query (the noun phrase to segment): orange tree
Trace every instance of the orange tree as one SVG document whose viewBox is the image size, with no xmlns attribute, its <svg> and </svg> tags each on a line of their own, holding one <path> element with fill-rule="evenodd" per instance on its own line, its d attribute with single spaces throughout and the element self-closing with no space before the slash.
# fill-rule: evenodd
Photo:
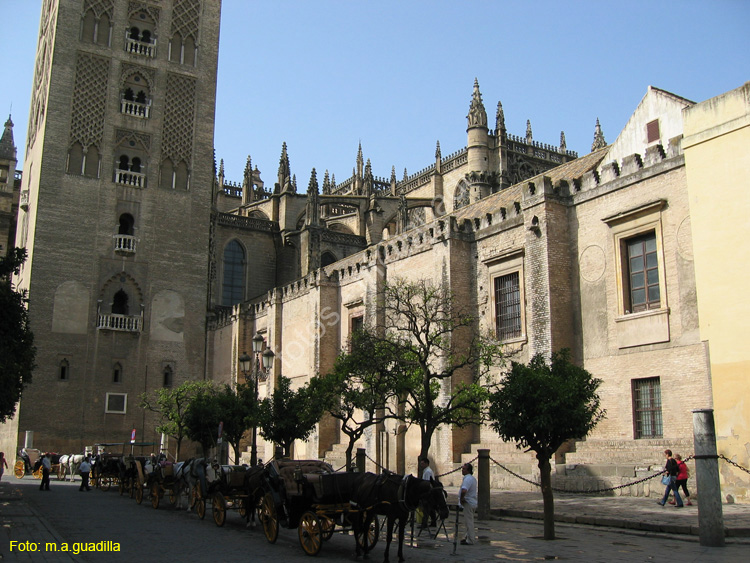
<svg viewBox="0 0 750 563">
<path fill-rule="evenodd" d="M 569 350 L 564 349 L 559 352 L 553 353 L 549 365 L 541 354 L 534 355 L 528 365 L 513 362 L 510 370 L 494 392 L 490 394 L 489 417 L 492 427 L 504 440 L 514 442 L 520 448 L 535 452 L 538 461 L 544 507 L 544 539 L 555 540 L 554 523 L 554 502 L 551 484 L 551 457 L 567 440 L 584 438 L 605 417 L 606 411 L 601 408 L 597 390 L 601 382 L 584 369 L 571 363 Z"/>
</svg>

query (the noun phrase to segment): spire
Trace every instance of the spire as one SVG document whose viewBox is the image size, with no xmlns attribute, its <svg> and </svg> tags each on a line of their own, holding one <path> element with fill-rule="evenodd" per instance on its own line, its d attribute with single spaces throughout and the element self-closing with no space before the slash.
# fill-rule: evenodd
<svg viewBox="0 0 750 563">
<path fill-rule="evenodd" d="M 323 183 L 322 188 L 322 192 L 325 196 L 331 193 L 331 188 L 330 183 L 329 172 L 326 168 L 324 175 Z"/>
<path fill-rule="evenodd" d="M 561 131 L 560 138 L 560 143 L 559 147 L 561 152 L 565 152 L 567 149 L 565 135 L 564 131 Z"/>
<path fill-rule="evenodd" d="M 441 158 L 441 150 L 439 141 L 438 139 L 437 143 L 435 155 L 436 160 L 440 160 Z"/>
<path fill-rule="evenodd" d="M 475 78 L 471 104 L 468 116 L 467 117 L 469 127 L 481 126 L 486 127 L 487 125 L 487 115 L 482 101 L 482 97 L 479 88 L 478 80 Z"/>
<path fill-rule="evenodd" d="M 319 223 L 318 185 L 316 169 L 314 167 L 312 170 L 307 192 L 307 196 L 306 217 L 305 221 L 307 225 L 317 226 Z"/>
<path fill-rule="evenodd" d="M 296 174 L 292 175 L 291 188 L 292 193 L 297 193 L 297 185 Z"/>
<path fill-rule="evenodd" d="M 392 168 L 390 180 L 390 187 L 391 195 L 395 197 L 397 189 L 396 191 L 397 182 L 395 170 L 395 164 Z"/>
<path fill-rule="evenodd" d="M 407 170 L 406 166 L 404 169 L 403 180 L 406 181 L 408 177 Z"/>
<path fill-rule="evenodd" d="M 251 158 L 249 154 L 247 157 L 246 164 L 244 171 L 243 178 L 245 185 L 252 185 L 253 181 L 253 170 L 251 162 Z"/>
<path fill-rule="evenodd" d="M 594 136 L 594 140 L 591 147 L 592 152 L 599 149 L 607 146 L 600 124 L 599 119 L 597 116 Z"/>
<path fill-rule="evenodd" d="M 500 101 L 498 101 L 496 113 L 496 134 L 505 134 L 506 130 L 504 114 L 504 109 L 503 111 L 502 105 Z"/>
<path fill-rule="evenodd" d="M 373 191 L 373 177 L 371 163 L 369 157 L 365 167 L 365 171 L 363 181 L 363 195 L 370 197 Z"/>
<path fill-rule="evenodd" d="M 280 158 L 278 172 L 278 178 L 277 189 L 274 190 L 275 193 L 279 193 L 279 191 L 284 191 L 287 187 L 291 188 L 290 181 L 291 183 L 289 161 L 286 142 L 283 142 L 282 147 L 282 152 Z"/>
<path fill-rule="evenodd" d="M 318 185 L 316 169 L 314 167 L 312 170 L 307 192 L 308 196 L 318 195 L 319 191 L 318 192 L 319 185 Z"/>
<path fill-rule="evenodd" d="M 530 120 L 527 120 L 526 133 L 526 141 L 528 144 L 532 144 L 533 140 L 532 128 L 531 127 Z"/>
<path fill-rule="evenodd" d="M 13 136 L 13 123 L 10 115 L 5 123 L 4 130 L 0 139 L 0 158 L 11 160 L 17 160 L 17 152 Z M 12 182 L 12 177 L 9 181 Z"/>
<path fill-rule="evenodd" d="M 360 178 L 362 178 L 364 161 L 363 157 L 361 141 L 359 143 L 357 156 L 356 163 L 356 175 Z"/>
</svg>

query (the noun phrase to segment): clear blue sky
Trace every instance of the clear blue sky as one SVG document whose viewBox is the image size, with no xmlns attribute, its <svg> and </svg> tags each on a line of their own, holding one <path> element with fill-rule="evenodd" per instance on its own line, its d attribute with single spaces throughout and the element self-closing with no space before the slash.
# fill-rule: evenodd
<svg viewBox="0 0 750 563">
<path fill-rule="evenodd" d="M 750 0 L 612 1 L 545 1 L 401 0 L 395 1 L 223 0 L 215 138 L 217 160 L 224 159 L 228 180 L 240 181 L 248 153 L 267 184 L 274 182 L 283 140 L 287 142 L 291 167 L 303 192 L 314 166 L 320 182 L 326 168 L 341 182 L 352 173 L 359 141 L 377 176 L 389 176 L 393 165 L 400 180 L 405 166 L 411 174 L 433 162 L 435 145 L 439 139 L 444 156 L 466 145 L 466 121 L 474 78 L 478 78 L 491 125 L 499 99 L 503 104 L 508 132 L 523 136 L 530 118 L 535 141 L 557 145 L 564 129 L 568 147 L 582 155 L 590 151 L 596 117 L 600 119 L 608 143 L 613 141 L 651 84 L 697 102 L 735 88 L 750 80 Z M 0 0 L 3 29 L 0 40 L 5 80 L 0 91 L 0 116 L 12 110 L 20 162 L 23 158 L 41 0 Z"/>
</svg>

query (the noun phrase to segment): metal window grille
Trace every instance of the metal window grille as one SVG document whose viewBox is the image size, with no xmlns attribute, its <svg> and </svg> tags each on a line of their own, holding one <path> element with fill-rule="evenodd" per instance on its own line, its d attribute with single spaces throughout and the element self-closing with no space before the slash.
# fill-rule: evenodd
<svg viewBox="0 0 750 563">
<path fill-rule="evenodd" d="M 522 336 L 521 321 L 521 310 L 519 276 L 519 272 L 514 272 L 509 274 L 497 277 L 494 281 L 495 301 L 496 331 L 498 340 L 506 340 Z"/>
<path fill-rule="evenodd" d="M 654 377 L 656 378 L 636 379 L 632 381 L 633 407 L 636 439 L 647 438 L 663 438 L 663 431 L 661 405 L 660 377 Z"/>
<path fill-rule="evenodd" d="M 646 124 L 647 138 L 647 142 L 649 143 L 657 141 L 660 139 L 660 134 L 659 119 L 650 122 Z"/>
</svg>

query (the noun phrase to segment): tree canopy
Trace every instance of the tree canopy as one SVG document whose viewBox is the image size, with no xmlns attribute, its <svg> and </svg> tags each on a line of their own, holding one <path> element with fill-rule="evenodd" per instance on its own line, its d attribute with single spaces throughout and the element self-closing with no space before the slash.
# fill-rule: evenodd
<svg viewBox="0 0 750 563">
<path fill-rule="evenodd" d="M 419 425 L 421 442 L 420 457 L 428 455 L 434 433 L 440 425 L 463 426 L 480 422 L 483 408 L 489 395 L 486 378 L 491 368 L 502 360 L 500 346 L 492 339 L 479 334 L 477 316 L 467 313 L 449 289 L 421 280 L 413 282 L 398 279 L 384 286 L 384 324 L 369 332 L 373 338 L 379 339 L 385 357 L 382 361 L 398 368 L 400 401 L 405 406 L 400 416 L 406 423 Z"/>
<path fill-rule="evenodd" d="M 551 472 L 550 459 L 565 442 L 572 439 L 583 439 L 607 414 L 601 407 L 597 390 L 601 382 L 584 369 L 571 363 L 569 350 L 564 349 L 559 352 L 553 353 L 549 365 L 541 354 L 535 355 L 527 365 L 514 362 L 498 389 L 490 395 L 489 417 L 493 428 L 504 440 L 516 443 L 517 447 L 535 451 L 538 462 L 544 505 L 544 539 L 554 539 L 554 508 L 551 484 Z"/>
<path fill-rule="evenodd" d="M 156 430 L 175 439 L 177 443 L 176 458 L 179 459 L 181 444 L 182 440 L 187 436 L 187 424 L 185 419 L 187 411 L 194 397 L 204 391 L 212 388 L 211 383 L 204 381 L 187 381 L 175 388 L 167 387 L 158 389 L 150 395 L 144 392 L 141 396 L 140 407 L 159 414 L 161 418 Z"/>
<path fill-rule="evenodd" d="M 296 440 L 304 440 L 309 437 L 325 411 L 326 401 L 323 395 L 323 389 L 315 384 L 304 386 L 296 390 L 291 390 L 291 379 L 279 375 L 278 383 L 271 396 L 264 399 L 260 405 L 260 434 L 266 439 L 283 447 L 285 456 L 290 456 L 292 444 Z"/>
<path fill-rule="evenodd" d="M 35 367 L 36 350 L 34 346 L 34 336 L 30 328 L 27 309 L 27 296 L 25 291 L 16 291 L 10 279 L 12 274 L 18 274 L 26 258 L 26 250 L 21 248 L 12 248 L 6 256 L 0 258 L 0 424 L 13 416 L 24 389 L 32 381 L 32 372 Z"/>
</svg>

